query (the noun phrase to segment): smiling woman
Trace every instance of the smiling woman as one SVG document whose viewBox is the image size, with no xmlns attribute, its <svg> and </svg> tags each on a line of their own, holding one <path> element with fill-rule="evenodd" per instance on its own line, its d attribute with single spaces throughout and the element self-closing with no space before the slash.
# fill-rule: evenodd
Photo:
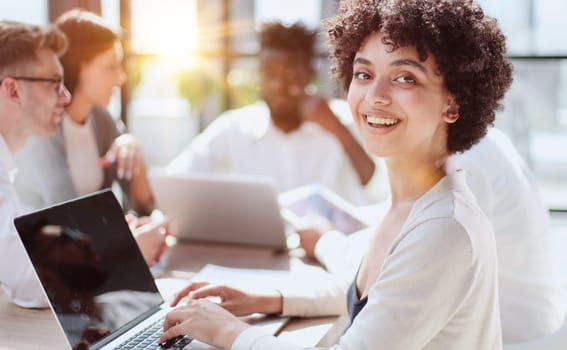
<svg viewBox="0 0 567 350">
<path fill-rule="evenodd" d="M 392 155 L 400 152 L 411 153 L 418 159 L 424 157 L 441 157 L 446 154 L 431 155 L 432 150 L 444 151 L 447 141 L 446 128 L 448 123 L 454 123 L 457 107 L 453 98 L 444 86 L 442 76 L 438 74 L 436 61 L 430 56 L 421 63 L 417 50 L 412 47 L 401 47 L 390 53 L 390 45 L 384 44 L 386 41 L 384 35 L 377 33 L 367 37 L 355 57 L 353 67 L 353 75 L 348 92 L 348 101 L 358 130 L 362 134 L 366 149 L 375 155 L 387 159 Z M 401 137 L 407 137 L 407 142 L 401 142 Z M 430 140 L 430 134 L 438 136 Z"/>
<path fill-rule="evenodd" d="M 294 287 L 261 297 L 224 287 L 190 285 L 179 294 L 189 295 L 188 305 L 174 309 L 166 316 L 162 341 L 184 333 L 219 347 L 234 349 L 305 349 L 300 345 L 290 344 L 243 323 L 228 312 L 237 304 L 246 306 L 239 309 L 238 315 L 259 311 L 297 316 L 317 316 L 348 311 L 352 323 L 331 349 L 374 349 L 378 347 L 393 350 L 422 349 L 498 350 L 503 347 L 498 305 L 496 249 L 492 229 L 466 184 L 464 173 L 453 166 L 449 155 L 468 149 L 484 135 L 511 80 L 511 66 L 506 58 L 504 37 L 492 17 L 485 16 L 478 4 L 469 0 L 347 0 L 341 2 L 337 14 L 326 22 L 330 40 L 333 70 L 341 85 L 347 90 L 350 110 L 367 150 L 374 155 L 384 157 L 389 177 L 391 196 L 389 206 L 380 223 L 374 229 L 357 274 L 350 286 L 339 283 L 333 289 L 314 285 L 300 294 Z M 199 298 L 222 296 L 220 306 Z"/>
</svg>

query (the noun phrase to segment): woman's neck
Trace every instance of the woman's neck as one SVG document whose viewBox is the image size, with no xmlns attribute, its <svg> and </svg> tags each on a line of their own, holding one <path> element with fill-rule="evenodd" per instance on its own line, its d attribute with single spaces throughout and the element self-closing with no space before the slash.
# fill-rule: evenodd
<svg viewBox="0 0 567 350">
<path fill-rule="evenodd" d="M 89 113 L 93 106 L 91 103 L 80 95 L 73 95 L 72 99 L 69 105 L 65 109 L 66 114 L 76 123 L 81 125 L 85 123 L 87 119 Z"/>
<path fill-rule="evenodd" d="M 446 175 L 445 168 L 445 164 L 447 157 L 444 156 L 434 160 L 423 159 L 419 160 L 415 158 L 411 161 L 405 160 L 395 160 L 387 159 L 391 196 L 392 206 L 404 203 L 413 203 L 430 189 L 442 178 Z"/>
</svg>

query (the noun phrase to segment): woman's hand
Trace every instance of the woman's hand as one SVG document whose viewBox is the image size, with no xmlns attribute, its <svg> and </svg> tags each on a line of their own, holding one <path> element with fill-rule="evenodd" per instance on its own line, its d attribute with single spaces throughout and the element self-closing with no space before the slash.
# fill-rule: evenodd
<svg viewBox="0 0 567 350">
<path fill-rule="evenodd" d="M 160 343 L 177 336 L 182 335 L 188 335 L 194 338 L 217 347 L 230 349 L 235 340 L 249 325 L 240 320 L 223 308 L 207 300 L 202 299 L 200 300 L 191 300 L 187 305 L 176 308 L 169 312 L 165 319 L 163 327 L 164 332 L 158 341 Z"/>
<path fill-rule="evenodd" d="M 168 222 L 166 218 L 157 221 L 153 220 L 149 217 L 142 217 L 138 218 L 132 215 L 127 215 L 126 219 L 129 225 L 131 231 L 148 266 L 158 262 L 163 254 L 167 249 L 166 238 L 168 231 Z"/>
<path fill-rule="evenodd" d="M 319 240 L 323 235 L 325 233 L 333 229 L 332 224 L 326 218 L 319 216 L 314 216 L 312 217 L 308 217 L 302 218 L 302 222 L 300 226 L 294 228 L 300 239 L 300 245 L 303 249 L 307 258 L 314 260 L 316 260 L 315 252 L 315 248 Z"/>
<path fill-rule="evenodd" d="M 305 251 L 305 256 L 312 260 L 316 260 L 315 249 L 316 245 L 324 233 L 315 228 L 304 228 L 302 229 L 296 229 L 296 233 L 297 233 L 300 239 L 300 244 L 301 248 Z"/>
<path fill-rule="evenodd" d="M 223 285 L 212 285 L 207 282 L 192 282 L 177 294 L 171 304 L 171 306 L 176 306 L 183 297 L 189 296 L 188 304 L 192 301 L 210 297 L 216 297 L 220 299 L 219 305 L 236 316 L 245 316 L 253 313 L 278 314 L 282 312 L 283 303 L 281 294 L 275 291 L 271 294 L 254 294 L 245 292 L 235 288 Z"/>
<path fill-rule="evenodd" d="M 134 176 L 138 174 L 140 170 L 142 161 L 142 156 L 141 147 L 137 139 L 133 136 L 129 134 L 123 134 L 116 138 L 108 151 L 99 161 L 100 165 L 104 167 L 108 167 L 115 163 L 117 167 L 117 175 L 119 179 L 125 179 L 130 180 Z"/>
</svg>

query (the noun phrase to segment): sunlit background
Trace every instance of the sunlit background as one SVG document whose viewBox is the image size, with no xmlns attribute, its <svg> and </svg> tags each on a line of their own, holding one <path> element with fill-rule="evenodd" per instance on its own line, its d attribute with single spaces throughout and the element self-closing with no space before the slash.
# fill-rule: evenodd
<svg viewBox="0 0 567 350">
<path fill-rule="evenodd" d="M 125 63 L 129 80 L 120 95 L 116 96 L 110 105 L 111 113 L 127 122 L 129 129 L 142 140 L 146 160 L 154 167 L 163 166 L 201 130 L 224 110 L 245 105 L 257 99 L 257 63 L 258 45 L 254 31 L 262 21 L 275 19 L 290 23 L 298 20 L 315 29 L 321 19 L 333 14 L 336 4 L 334 0 L 51 0 L 0 0 L 0 17 L 43 25 L 67 9 L 78 6 L 97 12 L 124 31 Z M 509 53 L 515 66 L 515 82 L 505 102 L 505 109 L 498 117 L 497 125 L 511 137 L 536 174 L 550 208 L 567 210 L 567 44 L 563 32 L 567 0 L 480 0 L 486 11 L 498 19 L 507 37 Z M 319 74 L 312 87 L 328 97 L 334 97 L 338 91 L 328 79 L 328 66 L 325 54 L 324 38 L 321 34 L 317 66 Z"/>
</svg>

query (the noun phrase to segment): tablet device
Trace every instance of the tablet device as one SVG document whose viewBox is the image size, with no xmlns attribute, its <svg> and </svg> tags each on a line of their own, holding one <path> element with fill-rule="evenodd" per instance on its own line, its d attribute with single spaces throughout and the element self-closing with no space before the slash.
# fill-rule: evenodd
<svg viewBox="0 0 567 350">
<path fill-rule="evenodd" d="M 306 218 L 317 216 L 323 217 L 330 221 L 335 230 L 348 234 L 353 233 L 368 227 L 367 223 L 355 213 L 355 209 L 351 204 L 329 189 L 321 185 L 307 185 L 283 193 L 279 195 L 279 200 L 282 211 L 282 216 L 287 222 L 293 226 L 301 226 Z"/>
</svg>

